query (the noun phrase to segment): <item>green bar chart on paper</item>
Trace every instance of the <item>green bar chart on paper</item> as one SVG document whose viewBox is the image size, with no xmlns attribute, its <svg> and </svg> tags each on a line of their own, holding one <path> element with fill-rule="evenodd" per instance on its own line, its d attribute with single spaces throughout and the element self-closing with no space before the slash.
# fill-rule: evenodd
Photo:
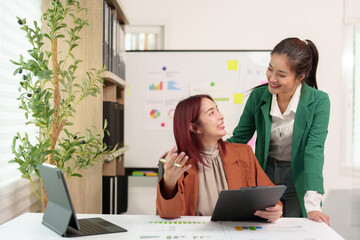
<svg viewBox="0 0 360 240">
<path fill-rule="evenodd" d="M 194 222 L 196 221 L 150 221 L 147 223 L 152 224 L 165 224 L 163 225 L 167 224 L 171 225 L 172 224 L 176 225 L 177 224 L 190 224 L 188 225 L 193 224 L 206 224 L 206 222 L 202 221 Z"/>
<path fill-rule="evenodd" d="M 193 239 L 217 239 L 222 240 L 223 238 L 221 227 L 222 226 L 214 222 L 209 221 L 209 219 L 203 220 L 205 219 L 201 217 L 197 218 L 182 217 L 174 220 L 169 220 L 158 217 L 153 217 L 149 216 L 148 220 L 144 219 L 139 220 L 136 226 L 136 230 L 134 232 L 135 236 L 130 239 L 141 239 L 170 240 L 177 239 L 182 240 Z"/>
<path fill-rule="evenodd" d="M 174 219 L 163 219 L 158 216 L 147 216 L 139 219 L 132 231 L 132 235 L 130 239 L 171 240 L 195 240 L 206 239 L 210 240 L 245 239 L 243 240 L 258 239 L 266 240 L 275 239 L 289 239 L 289 235 L 294 240 L 318 239 L 314 234 L 305 227 L 305 223 L 301 222 L 297 219 L 288 219 L 286 223 L 274 223 L 270 224 L 266 222 L 262 223 L 254 222 L 233 222 L 229 221 L 219 222 L 214 222 L 210 220 L 210 217 L 182 217 Z"/>
</svg>

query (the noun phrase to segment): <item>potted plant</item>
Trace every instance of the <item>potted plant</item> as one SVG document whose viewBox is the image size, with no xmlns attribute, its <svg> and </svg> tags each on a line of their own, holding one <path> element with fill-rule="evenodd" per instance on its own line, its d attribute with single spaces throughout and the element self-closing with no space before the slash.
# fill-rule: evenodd
<svg viewBox="0 0 360 240">
<path fill-rule="evenodd" d="M 10 61 L 17 66 L 13 74 L 22 78 L 19 88 L 20 108 L 25 111 L 25 116 L 28 120 L 27 124 L 34 124 L 39 130 L 39 135 L 34 143 L 30 141 L 27 132 L 23 136 L 19 133 L 13 138 L 12 151 L 15 157 L 9 162 L 18 164 L 22 177 L 29 180 L 35 193 L 46 205 L 47 201 L 46 195 L 37 166 L 45 162 L 55 165 L 62 170 L 66 178 L 73 176 L 81 177 L 79 170 L 93 166 L 94 162 L 101 161 L 116 150 L 117 146 L 110 150 L 103 143 L 103 138 L 106 126 L 106 121 L 103 129 L 87 129 L 84 133 L 68 131 L 67 127 L 73 125 L 72 118 L 79 103 L 86 98 L 100 94 L 103 81 L 101 74 L 104 70 L 91 69 L 79 84 L 77 78 L 77 68 L 82 61 L 73 54 L 73 50 L 79 45 L 80 39 L 79 32 L 89 24 L 85 18 L 87 10 L 81 7 L 78 1 L 74 0 L 58 1 L 50 0 L 50 7 L 43 15 L 43 22 L 48 26 L 45 32 L 35 21 L 33 29 L 26 24 L 26 19 L 18 18 L 18 22 L 32 46 L 28 51 L 31 58 L 26 60 L 21 54 L 18 61 Z M 35 175 L 39 176 L 42 194 L 40 195 L 35 192 L 34 184 L 32 178 Z M 59 54 L 58 45 L 61 40 L 67 44 L 67 51 Z M 67 18 L 72 20 L 71 24 L 64 23 Z M 44 47 L 47 43 L 50 47 Z"/>
</svg>

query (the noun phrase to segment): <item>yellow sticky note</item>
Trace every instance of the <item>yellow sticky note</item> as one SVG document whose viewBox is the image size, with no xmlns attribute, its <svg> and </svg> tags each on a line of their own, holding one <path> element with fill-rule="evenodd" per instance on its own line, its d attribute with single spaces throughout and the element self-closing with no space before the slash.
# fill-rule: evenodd
<svg viewBox="0 0 360 240">
<path fill-rule="evenodd" d="M 229 71 L 236 70 L 238 70 L 238 61 L 236 60 L 229 60 L 227 61 L 228 69 Z"/>
<path fill-rule="evenodd" d="M 237 104 L 243 104 L 244 94 L 240 93 L 234 93 L 234 103 Z"/>
</svg>

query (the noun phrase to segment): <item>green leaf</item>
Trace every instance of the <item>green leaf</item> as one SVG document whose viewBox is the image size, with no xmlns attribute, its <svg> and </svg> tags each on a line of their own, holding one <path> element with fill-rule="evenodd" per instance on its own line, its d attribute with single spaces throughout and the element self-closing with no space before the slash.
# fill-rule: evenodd
<svg viewBox="0 0 360 240">
<path fill-rule="evenodd" d="M 64 38 L 66 37 L 62 34 L 58 35 L 57 34 L 56 38 Z"/>
<path fill-rule="evenodd" d="M 18 62 L 16 62 L 12 60 L 10 60 L 10 62 L 16 65 L 22 65 Z"/>
<path fill-rule="evenodd" d="M 82 177 L 84 176 L 78 173 L 75 173 L 70 176 L 78 177 Z"/>
<path fill-rule="evenodd" d="M 73 49 L 77 47 L 78 46 L 80 45 L 78 44 L 72 44 L 70 49 L 72 50 Z"/>
</svg>

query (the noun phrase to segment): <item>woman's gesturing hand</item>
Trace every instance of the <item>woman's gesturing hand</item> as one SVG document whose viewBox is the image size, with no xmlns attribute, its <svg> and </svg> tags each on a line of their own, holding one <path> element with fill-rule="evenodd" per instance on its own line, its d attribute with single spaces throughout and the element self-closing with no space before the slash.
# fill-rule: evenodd
<svg viewBox="0 0 360 240">
<path fill-rule="evenodd" d="M 178 179 L 183 173 L 191 168 L 191 165 L 184 166 L 187 161 L 189 157 L 184 154 L 186 153 L 182 152 L 180 154 L 176 153 L 175 153 L 177 149 L 175 145 L 167 154 L 165 159 L 166 161 L 165 166 L 164 164 L 163 191 L 164 197 L 170 198 L 174 196 L 176 193 L 176 184 Z"/>
<path fill-rule="evenodd" d="M 265 219 L 267 219 L 271 222 L 275 222 L 277 219 L 281 217 L 283 212 L 282 210 L 282 206 L 280 205 L 276 205 L 272 207 L 265 208 L 265 210 L 258 210 L 253 214 L 255 215 Z"/>
</svg>

